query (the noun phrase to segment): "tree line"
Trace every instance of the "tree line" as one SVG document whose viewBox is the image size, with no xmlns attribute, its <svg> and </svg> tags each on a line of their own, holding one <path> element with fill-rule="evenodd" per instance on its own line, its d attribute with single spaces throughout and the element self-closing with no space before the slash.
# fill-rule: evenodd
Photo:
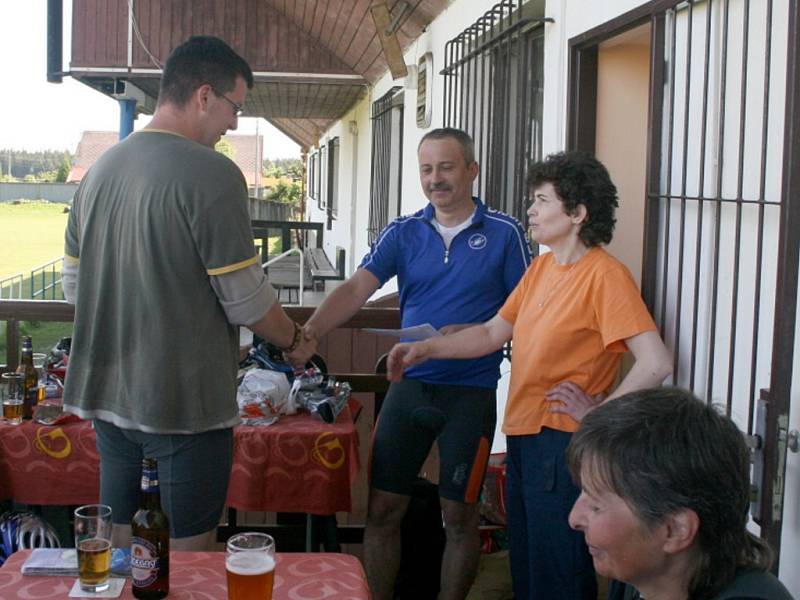
<svg viewBox="0 0 800 600">
<path fill-rule="evenodd" d="M 67 151 L 48 150 L 42 151 L 30 151 L 5 148 L 0 150 L 0 182 L 65 182 L 72 164 L 73 156 Z M 262 166 L 263 176 L 290 180 L 286 182 L 280 182 L 274 185 L 266 197 L 270 200 L 295 204 L 299 202 L 301 191 L 301 182 L 303 175 L 303 164 L 299 158 L 264 159 Z M 225 140 L 221 140 L 216 149 L 231 158 L 233 150 Z"/>
<path fill-rule="evenodd" d="M 301 183 L 303 175 L 303 166 L 302 161 L 298 158 L 280 158 L 276 159 L 267 159 L 263 161 L 263 176 L 281 179 L 289 179 L 290 183 L 279 182 L 271 188 L 266 197 L 270 200 L 278 202 L 283 202 L 295 205 L 299 203 L 301 195 Z"/>
<path fill-rule="evenodd" d="M 0 150 L 0 181 L 7 182 L 65 182 L 72 164 L 73 157 L 69 152 L 56 150 L 34 151 L 18 150 L 5 148 Z"/>
<path fill-rule="evenodd" d="M 301 159 L 297 158 L 279 158 L 277 159 L 267 159 L 263 161 L 263 174 L 268 177 L 282 178 L 286 178 L 290 179 L 294 182 L 298 182 L 302 179 L 303 173 L 303 165 Z"/>
</svg>

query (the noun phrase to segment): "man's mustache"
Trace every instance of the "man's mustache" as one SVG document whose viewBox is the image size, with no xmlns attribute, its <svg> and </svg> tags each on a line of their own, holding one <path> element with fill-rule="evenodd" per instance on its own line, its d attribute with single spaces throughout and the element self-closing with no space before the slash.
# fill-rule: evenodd
<svg viewBox="0 0 800 600">
<path fill-rule="evenodd" d="M 429 192 L 438 191 L 450 191 L 453 189 L 448 184 L 445 183 L 441 184 L 430 184 L 427 188 Z"/>
</svg>

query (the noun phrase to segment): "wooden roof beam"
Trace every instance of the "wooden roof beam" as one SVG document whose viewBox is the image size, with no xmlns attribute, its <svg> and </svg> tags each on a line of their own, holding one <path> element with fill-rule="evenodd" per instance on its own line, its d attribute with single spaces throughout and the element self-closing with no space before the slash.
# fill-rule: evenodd
<svg viewBox="0 0 800 600">
<path fill-rule="evenodd" d="M 387 2 L 374 2 L 370 8 L 371 13 L 379 40 L 391 74 L 394 80 L 406 77 L 408 73 L 401 47 L 396 35 L 398 17 L 393 20 Z"/>
<path fill-rule="evenodd" d="M 253 75 L 256 82 L 304 83 L 315 83 L 333 85 L 368 85 L 369 83 L 365 78 L 360 75 L 351 73 L 320 73 L 302 72 L 254 71 Z"/>
</svg>

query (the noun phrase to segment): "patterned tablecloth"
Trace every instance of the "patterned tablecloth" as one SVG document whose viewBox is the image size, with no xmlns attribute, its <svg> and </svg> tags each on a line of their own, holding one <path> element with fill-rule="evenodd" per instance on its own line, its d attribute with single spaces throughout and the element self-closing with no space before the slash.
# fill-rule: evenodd
<svg viewBox="0 0 800 600">
<path fill-rule="evenodd" d="M 346 409 L 335 424 L 326 424 L 306 413 L 283 417 L 276 423 L 268 427 L 238 426 L 235 430 L 234 460 L 227 501 L 228 505 L 239 510 L 328 514 L 351 509 L 350 488 L 358 470 L 358 436 L 349 413 Z M 0 423 L 0 499 L 13 498 L 22 504 L 75 505 L 97 502 L 99 493 L 99 459 L 95 445 L 95 433 L 89 422 L 77 421 L 55 426 L 46 426 L 28 420 L 18 427 Z"/>
<path fill-rule="evenodd" d="M 351 555 L 322 553 L 278 553 L 273 596 L 273 600 L 349 600 L 368 600 L 370 596 L 363 569 L 358 559 Z M 179 600 L 225 600 L 227 596 L 224 553 L 172 552 L 170 556 L 170 589 L 169 598 Z M 19 570 L 31 551 L 27 550 L 14 553 L 0 569 L 0 598 L 17 598 L 40 599 L 65 598 L 75 581 L 75 577 L 63 577 L 23 576 Z M 120 597 L 126 599 L 133 598 L 128 580 Z"/>
</svg>

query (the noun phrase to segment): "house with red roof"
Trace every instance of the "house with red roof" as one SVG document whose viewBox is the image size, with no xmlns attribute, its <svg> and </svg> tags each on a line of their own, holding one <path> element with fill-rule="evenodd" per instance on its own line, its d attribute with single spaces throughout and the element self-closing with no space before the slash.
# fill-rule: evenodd
<svg viewBox="0 0 800 600">
<path fill-rule="evenodd" d="M 219 144 L 227 147 L 224 152 L 237 164 L 245 178 L 249 189 L 260 188 L 264 185 L 261 165 L 263 161 L 263 136 L 249 135 L 224 135 Z M 71 169 L 67 178 L 67 183 L 79 183 L 89 169 L 100 156 L 104 152 L 119 141 L 119 132 L 101 131 L 85 131 L 80 139 Z"/>
</svg>

